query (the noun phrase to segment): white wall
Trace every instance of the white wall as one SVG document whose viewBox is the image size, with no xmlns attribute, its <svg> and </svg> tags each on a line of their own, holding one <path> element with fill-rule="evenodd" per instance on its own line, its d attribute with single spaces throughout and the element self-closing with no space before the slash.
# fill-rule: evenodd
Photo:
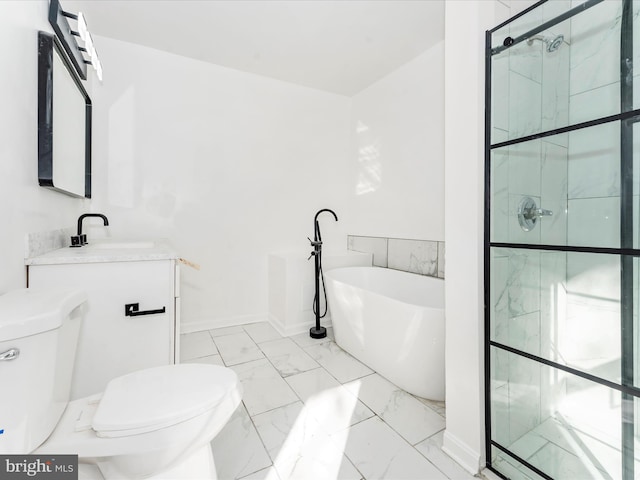
<svg viewBox="0 0 640 480">
<path fill-rule="evenodd" d="M 484 77 L 484 31 L 494 25 L 494 2 L 460 1 L 445 3 L 445 200 L 446 286 L 445 291 L 446 331 L 446 384 L 447 424 L 443 446 L 446 451 L 472 472 L 477 471 L 484 453 L 483 343 L 483 253 Z"/>
<path fill-rule="evenodd" d="M 3 224 L 0 239 L 0 293 L 26 286 L 24 259 L 25 245 L 25 234 L 46 231 L 73 226 L 81 213 L 91 205 L 88 200 L 78 199 L 40 187 L 38 183 L 37 156 L 37 108 L 38 82 L 37 78 L 38 54 L 37 31 L 41 30 L 51 32 L 51 28 L 47 20 L 49 4 L 47 0 L 32 1 L 0 1 L 0 57 L 2 61 L 2 73 L 0 77 L 0 206 L 0 220 Z"/>
<path fill-rule="evenodd" d="M 445 2 L 445 217 L 446 269 L 445 308 L 447 320 L 446 331 L 446 386 L 447 424 L 443 445 L 444 450 L 470 471 L 475 472 L 484 464 L 484 347 L 483 283 L 484 129 L 484 32 L 534 3 L 530 0 L 496 1 L 481 2 L 470 0 Z"/>
<path fill-rule="evenodd" d="M 353 99 L 353 117 L 349 98 L 252 75 L 97 36 L 96 40 L 105 69 L 105 82 L 90 85 L 94 108 L 93 165 L 93 201 L 76 199 L 37 186 L 37 29 L 49 30 L 47 0 L 26 2 L 0 2 L 1 53 L 7 75 L 0 76 L 3 107 L 0 116 L 6 137 L 0 145 L 1 210 L 6 229 L 1 241 L 0 292 L 25 285 L 24 234 L 74 226 L 78 216 L 85 211 L 105 212 L 112 224 L 107 230 L 89 221 L 86 227 L 90 238 L 109 234 L 114 237 L 169 238 L 183 256 L 202 265 L 202 271 L 183 270 L 183 322 L 219 324 L 263 319 L 267 311 L 267 252 L 307 247 L 306 236 L 312 236 L 312 217 L 319 208 L 333 208 L 341 220 L 322 222 L 325 248 L 346 249 L 346 233 L 385 235 L 396 237 L 442 239 L 442 146 L 440 125 L 442 80 L 434 66 L 442 62 L 442 43 L 376 83 Z M 358 154 L 352 155 L 356 134 L 354 121 L 366 122 L 382 144 L 383 186 L 372 194 L 356 195 Z"/>
<path fill-rule="evenodd" d="M 184 268 L 182 283 L 182 321 L 186 329 L 201 328 L 265 319 L 267 311 L 267 255 L 270 251 L 309 247 L 306 237 L 313 235 L 313 216 L 321 208 L 334 208 L 341 220 L 322 223 L 324 246 L 346 249 L 346 197 L 348 181 L 344 173 L 349 147 L 349 98 L 229 69 L 124 42 L 99 37 L 95 39 L 104 67 L 104 84 L 94 84 L 94 209 L 108 215 L 112 237 L 168 238 L 182 256 L 203 266 L 200 271 Z"/>
<path fill-rule="evenodd" d="M 434 240 L 444 240 L 444 75 L 444 42 L 439 42 L 430 49 L 354 96 L 351 117 L 352 140 L 349 207 L 349 234 Z"/>
</svg>

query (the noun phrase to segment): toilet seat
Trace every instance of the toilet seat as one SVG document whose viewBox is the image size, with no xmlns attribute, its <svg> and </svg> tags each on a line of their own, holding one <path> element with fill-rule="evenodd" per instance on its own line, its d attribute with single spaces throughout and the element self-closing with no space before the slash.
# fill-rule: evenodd
<svg viewBox="0 0 640 480">
<path fill-rule="evenodd" d="M 135 372 L 113 379 L 106 387 L 92 421 L 92 427 L 98 437 L 105 438 L 115 438 L 141 434 L 155 431 L 181 423 L 214 409 L 227 395 L 237 382 L 237 378 L 231 370 L 218 366 L 198 364 L 182 364 L 157 367 Z"/>
<path fill-rule="evenodd" d="M 49 438 L 33 453 L 44 454 L 76 454 L 80 457 L 96 459 L 126 455 L 144 454 L 148 452 L 166 452 L 168 446 L 196 444 L 206 438 L 210 440 L 222 429 L 238 406 L 242 397 L 242 387 L 234 371 L 227 368 L 208 364 L 180 364 L 144 370 L 130 375 L 140 374 L 144 382 L 148 379 L 145 372 L 157 369 L 161 375 L 149 374 L 150 378 L 161 378 L 167 375 L 173 380 L 167 384 L 178 386 L 182 383 L 180 377 L 190 378 L 198 386 L 194 394 L 198 400 L 186 400 L 180 415 L 172 415 L 168 409 L 157 407 L 157 416 L 144 411 L 145 421 L 136 423 L 132 417 L 125 421 L 116 417 L 115 412 L 120 402 L 136 403 L 138 412 L 144 409 L 140 406 L 153 404 L 143 402 L 145 394 L 135 395 L 136 401 L 126 392 L 116 386 L 125 384 L 116 381 L 114 404 L 103 403 L 104 395 L 100 394 L 71 401 Z M 206 399 L 207 392 L 214 392 L 210 384 L 215 384 L 224 392 L 221 398 L 215 394 Z M 179 395 L 182 399 L 192 390 L 183 385 Z M 103 422 L 95 414 L 103 407 Z M 209 409 L 196 414 L 209 403 Z M 166 454 L 162 453 L 160 457 L 165 458 Z M 101 433 L 97 429 L 104 428 Z"/>
</svg>

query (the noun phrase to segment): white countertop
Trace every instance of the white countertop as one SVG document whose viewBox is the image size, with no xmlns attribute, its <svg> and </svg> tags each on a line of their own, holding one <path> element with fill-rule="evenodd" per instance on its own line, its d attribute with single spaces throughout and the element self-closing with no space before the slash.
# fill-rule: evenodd
<svg viewBox="0 0 640 480">
<path fill-rule="evenodd" d="M 111 240 L 102 241 L 75 248 L 67 247 L 51 251 L 41 255 L 25 259 L 25 265 L 43 265 L 66 264 L 98 263 L 115 262 L 145 261 L 178 259 L 178 255 L 172 247 L 164 241 L 146 241 Z"/>
</svg>

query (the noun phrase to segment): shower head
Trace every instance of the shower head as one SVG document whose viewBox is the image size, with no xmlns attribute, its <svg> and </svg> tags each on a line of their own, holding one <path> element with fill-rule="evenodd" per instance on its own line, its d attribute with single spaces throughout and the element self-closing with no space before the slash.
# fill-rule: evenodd
<svg viewBox="0 0 640 480">
<path fill-rule="evenodd" d="M 564 40 L 564 36 L 561 34 L 553 38 L 549 38 L 538 35 L 527 39 L 527 44 L 532 45 L 535 40 L 539 40 L 546 44 L 546 50 L 550 53 L 555 51 L 559 49 L 562 44 Z"/>
<path fill-rule="evenodd" d="M 560 48 L 564 40 L 564 36 L 561 34 L 551 40 L 546 42 L 547 46 L 547 51 L 549 52 L 553 52 Z"/>
</svg>

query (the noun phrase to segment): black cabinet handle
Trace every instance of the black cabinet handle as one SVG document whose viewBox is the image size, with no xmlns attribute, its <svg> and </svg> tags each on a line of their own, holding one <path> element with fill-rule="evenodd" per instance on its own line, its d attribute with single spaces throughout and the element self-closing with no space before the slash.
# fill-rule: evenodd
<svg viewBox="0 0 640 480">
<path fill-rule="evenodd" d="M 163 306 L 161 309 L 141 311 L 139 311 L 139 303 L 135 303 L 131 304 L 125 304 L 125 316 L 138 316 L 156 314 L 165 313 L 167 308 Z"/>
</svg>

